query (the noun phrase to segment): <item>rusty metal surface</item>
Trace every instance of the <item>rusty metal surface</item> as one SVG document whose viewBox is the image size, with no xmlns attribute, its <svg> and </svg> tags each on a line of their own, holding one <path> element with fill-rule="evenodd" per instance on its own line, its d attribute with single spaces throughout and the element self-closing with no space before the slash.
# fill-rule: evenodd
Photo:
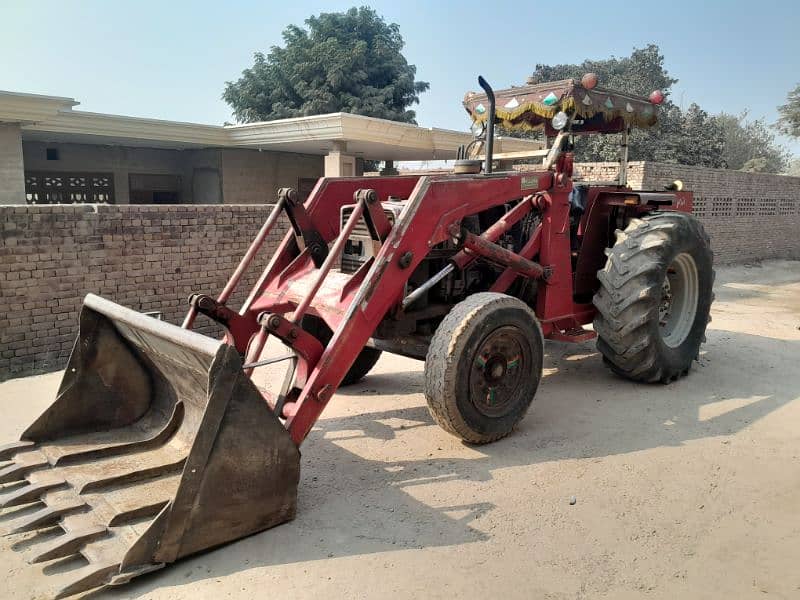
<svg viewBox="0 0 800 600">
<path fill-rule="evenodd" d="M 517 273 L 534 279 L 538 279 L 545 275 L 545 269 L 539 264 L 521 256 L 514 252 L 496 244 L 481 236 L 476 235 L 463 228 L 453 225 L 450 232 L 461 241 L 464 248 L 475 255 L 494 263 L 511 269 Z"/>
<path fill-rule="evenodd" d="M 42 536 L 41 543 L 26 544 L 29 561 L 44 566 L 72 555 L 76 566 L 42 578 L 46 588 L 35 592 L 43 596 L 64 597 L 111 583 L 121 583 L 181 557 L 276 525 L 294 517 L 300 452 L 243 371 L 239 354 L 229 345 L 137 313 L 95 296 L 88 296 L 81 314 L 79 335 L 55 402 L 25 431 L 20 442 L 0 447 L 0 507 L 4 508 L 0 529 L 13 535 L 55 527 L 60 535 Z"/>
</svg>

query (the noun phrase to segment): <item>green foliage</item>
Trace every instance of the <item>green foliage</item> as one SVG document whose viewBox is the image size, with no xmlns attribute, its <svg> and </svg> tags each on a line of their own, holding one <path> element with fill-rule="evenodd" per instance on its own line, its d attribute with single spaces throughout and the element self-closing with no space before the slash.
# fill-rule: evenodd
<svg viewBox="0 0 800 600">
<path fill-rule="evenodd" d="M 800 177 L 800 158 L 794 158 L 790 163 L 787 169 L 786 174 L 790 176 Z"/>
<path fill-rule="evenodd" d="M 685 114 L 669 100 L 669 90 L 677 80 L 669 75 L 664 66 L 664 58 L 657 45 L 651 44 L 643 48 L 637 48 L 627 57 L 614 57 L 604 60 L 587 60 L 575 65 L 564 64 L 552 66 L 538 64 L 528 82 L 535 83 L 558 79 L 571 78 L 579 79 L 587 72 L 596 72 L 601 86 L 641 96 L 648 96 L 653 90 L 660 89 L 665 93 L 666 100 L 659 110 L 659 125 L 647 130 L 633 129 L 629 141 L 629 156 L 631 160 L 650 160 L 719 166 L 719 134 L 708 129 L 709 116 L 695 105 Z M 586 136 L 578 139 L 576 145 L 576 158 L 582 161 L 613 161 L 619 158 L 619 136 Z M 696 150 L 686 138 L 687 134 L 694 137 Z"/>
<path fill-rule="evenodd" d="M 780 115 L 777 125 L 780 132 L 793 137 L 800 138 L 800 83 L 787 95 L 787 103 L 778 107 L 778 111 Z"/>
<path fill-rule="evenodd" d="M 634 49 L 629 57 L 612 57 L 606 60 L 585 60 L 581 64 L 537 65 L 528 83 L 534 83 L 569 78 L 579 79 L 587 72 L 597 73 L 601 86 L 641 96 L 647 96 L 654 90 L 661 89 L 667 97 L 659 110 L 659 124 L 647 130 L 633 129 L 629 139 L 629 159 L 679 163 L 716 168 L 746 169 L 780 173 L 785 168 L 787 157 L 785 151 L 776 145 L 763 120 L 747 122 L 744 114 L 739 117 L 724 114 L 710 115 L 695 103 L 683 110 L 669 99 L 670 87 L 678 81 L 664 69 L 664 58 L 657 45 L 651 44 L 643 48 Z M 619 135 L 580 136 L 576 142 L 576 159 L 580 161 L 614 161 L 619 159 Z"/>
<path fill-rule="evenodd" d="M 537 83 L 569 78 L 579 79 L 588 72 L 597 73 L 601 86 L 636 95 L 645 96 L 657 89 L 667 92 L 673 83 L 677 83 L 677 79 L 670 77 L 663 65 L 664 58 L 656 44 L 650 44 L 644 48 L 634 49 L 629 57 L 612 57 L 606 60 L 585 60 L 579 65 L 562 64 L 552 66 L 537 64 L 534 72 L 528 79 L 528 83 Z"/>
<path fill-rule="evenodd" d="M 344 112 L 406 122 L 415 123 L 415 112 L 407 107 L 419 102 L 419 94 L 430 88 L 427 82 L 415 81 L 416 67 L 409 64 L 401 52 L 404 42 L 396 23 L 387 24 L 372 8 L 360 7 L 341 13 L 324 13 L 306 19 L 307 30 L 292 24 L 283 31 L 284 47 L 273 46 L 268 55 L 256 52 L 254 66 L 244 70 L 239 81 L 227 83 L 222 97 L 232 108 L 238 122 L 251 122 L 338 112 Z"/>
<path fill-rule="evenodd" d="M 724 134 L 725 142 L 722 155 L 723 161 L 729 169 L 753 172 L 759 172 L 780 173 L 786 169 L 788 162 L 788 153 L 775 143 L 774 135 L 770 131 L 763 119 L 751 121 L 747 121 L 747 111 L 737 116 L 725 113 L 719 115 L 715 118 Z"/>
</svg>

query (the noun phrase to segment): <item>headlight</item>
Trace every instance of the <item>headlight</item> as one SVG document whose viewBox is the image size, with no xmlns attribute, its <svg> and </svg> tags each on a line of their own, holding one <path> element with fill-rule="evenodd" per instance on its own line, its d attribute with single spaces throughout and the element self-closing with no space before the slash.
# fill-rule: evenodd
<svg viewBox="0 0 800 600">
<path fill-rule="evenodd" d="M 568 119 L 568 115 L 564 112 L 560 110 L 552 119 L 551 124 L 553 128 L 558 131 L 562 130 L 567 125 Z"/>
<path fill-rule="evenodd" d="M 484 133 L 486 127 L 485 123 L 474 121 L 470 127 L 473 137 L 477 138 L 481 137 Z"/>
</svg>

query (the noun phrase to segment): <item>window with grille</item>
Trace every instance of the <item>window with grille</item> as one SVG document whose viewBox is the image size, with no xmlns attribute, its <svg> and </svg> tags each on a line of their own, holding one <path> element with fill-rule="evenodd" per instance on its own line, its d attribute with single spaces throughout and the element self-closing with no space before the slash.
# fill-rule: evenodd
<svg viewBox="0 0 800 600">
<path fill-rule="evenodd" d="M 113 174 L 109 173 L 34 172 L 25 172 L 26 200 L 28 204 L 64 204 L 87 203 L 114 203 L 114 195 Z"/>
</svg>

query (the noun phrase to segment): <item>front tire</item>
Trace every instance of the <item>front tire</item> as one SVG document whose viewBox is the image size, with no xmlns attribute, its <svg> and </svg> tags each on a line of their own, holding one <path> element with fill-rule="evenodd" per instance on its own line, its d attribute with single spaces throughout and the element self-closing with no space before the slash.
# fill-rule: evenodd
<svg viewBox="0 0 800 600">
<path fill-rule="evenodd" d="M 618 231 L 615 245 L 607 252 L 608 258 L 605 268 L 597 273 L 601 285 L 593 300 L 598 312 L 593 324 L 598 336 L 597 347 L 609 367 L 616 373 L 634 381 L 667 383 L 687 374 L 699 351 L 710 316 L 710 307 L 713 300 L 713 255 L 708 237 L 699 221 L 689 214 L 678 212 L 663 212 L 632 219 L 624 231 Z"/>
<path fill-rule="evenodd" d="M 526 413 L 535 395 L 541 376 L 544 350 L 542 330 L 534 313 L 525 303 L 508 295 L 487 292 L 475 294 L 454 306 L 436 330 L 428 350 L 425 366 L 425 394 L 431 415 L 443 429 L 467 442 L 478 444 L 492 442 L 508 435 Z"/>
<path fill-rule="evenodd" d="M 351 385 L 363 379 L 375 365 L 381 356 L 382 351 L 369 346 L 365 346 L 358 355 L 341 382 L 341 386 Z M 326 323 L 320 318 L 312 315 L 307 315 L 303 317 L 302 324 L 303 329 L 312 334 L 325 346 L 332 340 L 333 333 Z"/>
</svg>

